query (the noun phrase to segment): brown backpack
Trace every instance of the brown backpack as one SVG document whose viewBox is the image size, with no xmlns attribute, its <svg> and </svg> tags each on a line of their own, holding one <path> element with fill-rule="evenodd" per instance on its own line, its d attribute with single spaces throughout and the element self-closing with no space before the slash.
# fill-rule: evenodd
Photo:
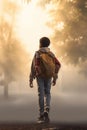
<svg viewBox="0 0 87 130">
<path fill-rule="evenodd" d="M 55 72 L 55 62 L 54 58 L 50 52 L 48 53 L 44 52 L 46 53 L 40 52 L 39 51 L 40 57 L 40 75 L 41 77 L 50 78 L 54 76 Z"/>
</svg>

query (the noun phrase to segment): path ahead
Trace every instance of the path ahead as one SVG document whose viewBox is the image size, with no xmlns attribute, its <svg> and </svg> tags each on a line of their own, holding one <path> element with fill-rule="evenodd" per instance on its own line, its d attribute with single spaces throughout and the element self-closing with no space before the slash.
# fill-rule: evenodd
<svg viewBox="0 0 87 130">
<path fill-rule="evenodd" d="M 0 130 L 87 130 L 87 126 L 85 125 L 79 126 L 81 125 L 67 125 L 61 124 L 61 125 L 56 123 L 50 124 L 40 124 L 30 123 L 32 124 L 26 123 L 24 123 L 20 124 L 22 123 L 17 124 L 13 123 L 14 124 L 10 123 L 12 124 L 8 123 L 10 124 L 0 124 Z"/>
</svg>

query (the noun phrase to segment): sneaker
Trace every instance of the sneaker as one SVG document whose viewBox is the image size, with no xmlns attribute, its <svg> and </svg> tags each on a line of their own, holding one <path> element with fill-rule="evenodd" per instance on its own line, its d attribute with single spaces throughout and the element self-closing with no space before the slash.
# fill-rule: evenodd
<svg viewBox="0 0 87 130">
<path fill-rule="evenodd" d="M 49 113 L 49 109 L 50 110 L 48 106 L 45 111 Z"/>
<path fill-rule="evenodd" d="M 41 115 L 38 119 L 38 123 L 44 123 L 44 115 Z"/>
<path fill-rule="evenodd" d="M 44 121 L 47 123 L 51 122 L 50 121 L 48 114 L 48 112 L 44 112 Z"/>
</svg>

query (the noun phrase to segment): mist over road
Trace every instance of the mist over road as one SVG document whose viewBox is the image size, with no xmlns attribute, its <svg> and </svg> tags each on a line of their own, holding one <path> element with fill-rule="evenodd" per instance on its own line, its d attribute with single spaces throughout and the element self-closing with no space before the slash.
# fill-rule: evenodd
<svg viewBox="0 0 87 130">
<path fill-rule="evenodd" d="M 86 95 L 82 95 L 78 94 L 78 95 L 73 94 L 59 93 L 58 96 L 54 96 L 52 95 L 51 107 L 50 116 L 52 122 L 71 123 L 87 123 L 87 104 L 86 100 L 87 96 Z M 23 95 L 17 95 L 11 96 L 7 99 L 0 97 L 0 122 L 30 122 L 34 121 L 35 122 L 37 121 L 38 113 L 38 97 L 35 95 L 21 94 Z"/>
</svg>

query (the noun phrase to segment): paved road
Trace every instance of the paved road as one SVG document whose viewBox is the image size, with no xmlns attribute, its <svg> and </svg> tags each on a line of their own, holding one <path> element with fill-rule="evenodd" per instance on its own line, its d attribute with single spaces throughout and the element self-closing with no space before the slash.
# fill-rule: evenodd
<svg viewBox="0 0 87 130">
<path fill-rule="evenodd" d="M 11 96 L 7 99 L 1 98 L 0 96 L 0 123 L 3 122 L 33 122 L 31 121 L 36 122 L 38 115 L 38 100 L 37 96 L 33 95 L 13 95 L 15 96 Z M 67 123 L 79 123 L 81 124 L 86 123 L 87 125 L 87 100 L 86 102 L 87 97 L 75 96 L 75 95 L 73 96 L 69 95 L 71 96 L 58 95 L 58 97 L 52 97 L 51 108 L 50 114 L 51 122 L 56 122 Z"/>
<path fill-rule="evenodd" d="M 61 124 L 61 125 L 53 123 L 54 124 L 37 124 L 33 123 L 29 124 L 23 124 L 19 123 L 21 124 L 0 124 L 0 130 L 87 130 L 87 126 L 73 125 L 67 125 Z"/>
</svg>

